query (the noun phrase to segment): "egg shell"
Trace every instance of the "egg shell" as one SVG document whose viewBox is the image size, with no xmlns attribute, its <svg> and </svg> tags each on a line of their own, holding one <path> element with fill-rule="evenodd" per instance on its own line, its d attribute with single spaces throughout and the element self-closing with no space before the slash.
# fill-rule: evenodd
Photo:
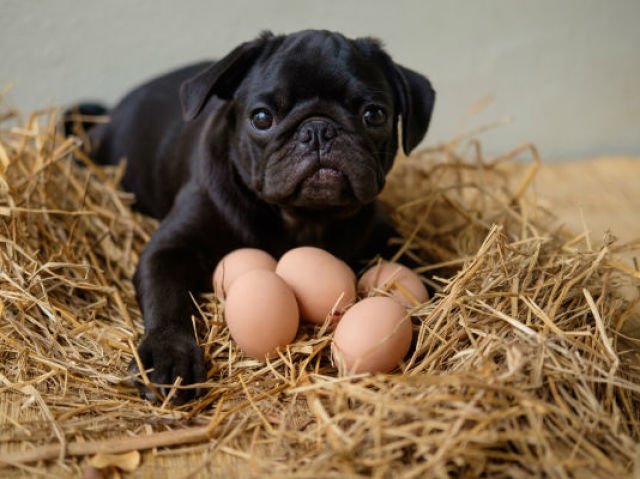
<svg viewBox="0 0 640 479">
<path fill-rule="evenodd" d="M 277 356 L 276 350 L 277 346 L 285 346 L 293 341 L 296 335 L 299 323 L 299 312 L 295 296 L 285 281 L 273 272 L 266 270 L 252 270 L 242 275 L 234 281 L 225 301 L 225 318 L 232 337 L 241 349 L 248 355 L 260 360 Z"/>
<path fill-rule="evenodd" d="M 343 261 L 326 251 L 316 247 L 300 247 L 291 250 L 284 254 L 277 263 L 276 273 L 282 277 L 292 289 L 298 302 L 302 319 L 313 323 L 322 324 L 335 306 L 340 297 L 344 293 L 335 310 L 338 317 L 346 307 L 355 301 L 356 295 L 356 277 L 350 267 Z"/>
<path fill-rule="evenodd" d="M 357 373 L 368 372 L 375 373 L 380 372 L 384 373 L 393 370 L 404 357 L 410 348 L 412 337 L 412 327 L 410 319 L 406 314 L 404 307 L 394 300 L 388 297 L 371 297 L 362 300 L 347 310 L 335 329 L 332 347 L 333 363 L 343 372 Z"/>
<path fill-rule="evenodd" d="M 214 290 L 220 297 L 224 297 L 230 289 L 232 283 L 240 276 L 249 271 L 259 269 L 275 271 L 277 262 L 270 254 L 262 250 L 253 248 L 241 248 L 233 251 L 224 256 L 218 263 L 214 271 L 213 280 Z"/>
<path fill-rule="evenodd" d="M 428 300 L 429 296 L 426 288 L 416 273 L 405 266 L 394 262 L 382 262 L 366 271 L 358 281 L 357 290 L 359 294 L 365 296 L 375 289 L 389 290 L 391 297 L 408 309 L 416 305 L 410 297 L 402 290 L 393 286 L 394 282 L 399 284 L 403 288 L 420 304 Z"/>
</svg>

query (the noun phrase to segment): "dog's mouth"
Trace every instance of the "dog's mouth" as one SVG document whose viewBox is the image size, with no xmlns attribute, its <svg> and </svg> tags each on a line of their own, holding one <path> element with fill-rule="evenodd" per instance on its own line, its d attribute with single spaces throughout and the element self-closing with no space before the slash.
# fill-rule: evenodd
<svg viewBox="0 0 640 479">
<path fill-rule="evenodd" d="M 283 157 L 277 156 L 265 167 L 261 191 L 262 197 L 269 203 L 285 208 L 302 208 L 318 210 L 353 210 L 373 200 L 380 190 L 383 184 L 371 158 L 351 153 L 348 159 L 335 147 L 330 155 L 320 156 L 309 155 L 300 157 L 296 155 L 289 154 Z"/>
<path fill-rule="evenodd" d="M 320 167 L 304 179 L 301 183 L 302 188 L 319 189 L 323 189 L 348 188 L 349 184 L 347 177 L 343 172 L 335 168 L 329 167 Z"/>
<path fill-rule="evenodd" d="M 349 179 L 345 173 L 337 168 L 325 166 L 322 166 L 314 170 L 299 182 L 292 196 L 290 197 L 289 202 L 292 206 L 318 208 L 333 206 L 349 205 L 355 200 Z"/>
</svg>

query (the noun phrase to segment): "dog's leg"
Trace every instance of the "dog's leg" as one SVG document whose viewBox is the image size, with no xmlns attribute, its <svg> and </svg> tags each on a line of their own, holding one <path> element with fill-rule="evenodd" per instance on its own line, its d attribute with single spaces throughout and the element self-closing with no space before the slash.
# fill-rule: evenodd
<svg viewBox="0 0 640 479">
<path fill-rule="evenodd" d="M 147 375 L 152 383 L 171 384 L 180 376 L 183 385 L 205 381 L 206 374 L 202 352 L 196 341 L 191 319 L 194 309 L 189 293 L 201 290 L 212 270 L 210 261 L 204 259 L 213 257 L 208 245 L 215 242 L 210 235 L 216 218 L 211 218 L 211 206 L 206 197 L 194 187 L 186 186 L 178 195 L 173 208 L 155 233 L 141 256 L 134 280 L 139 304 L 142 310 L 145 326 L 144 337 L 138 349 L 139 356 L 145 370 L 154 369 Z M 193 389 L 179 390 L 176 399 L 181 402 L 191 399 L 198 393 Z M 154 398 L 152 392 L 140 384 L 140 388 L 149 399 Z M 130 373 L 139 372 L 135 359 L 130 366 Z"/>
</svg>

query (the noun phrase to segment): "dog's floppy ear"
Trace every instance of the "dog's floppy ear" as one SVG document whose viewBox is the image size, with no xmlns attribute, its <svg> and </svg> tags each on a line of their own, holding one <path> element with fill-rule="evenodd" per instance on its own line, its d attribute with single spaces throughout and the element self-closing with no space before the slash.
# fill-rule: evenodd
<svg viewBox="0 0 640 479">
<path fill-rule="evenodd" d="M 429 125 L 435 100 L 435 93 L 428 79 L 422 75 L 414 71 L 396 64 L 384 50 L 381 42 L 375 38 L 366 37 L 355 40 L 355 44 L 366 54 L 378 59 L 385 68 L 394 88 L 402 123 L 402 144 L 404 152 L 408 154 L 417 146 L 424 137 Z"/>
<path fill-rule="evenodd" d="M 223 58 L 191 78 L 182 83 L 180 87 L 180 99 L 185 120 L 193 120 L 204 107 L 207 100 L 213 95 L 223 99 L 230 99 L 237 87 L 263 51 L 266 44 L 273 36 L 270 32 L 264 32 L 255 40 L 241 44 Z"/>
<path fill-rule="evenodd" d="M 405 154 L 409 154 L 423 139 L 427 131 L 431 117 L 435 100 L 435 93 L 429 80 L 420 74 L 404 67 L 394 64 L 394 80 L 400 106 L 400 112 L 402 120 L 402 141 Z"/>
</svg>

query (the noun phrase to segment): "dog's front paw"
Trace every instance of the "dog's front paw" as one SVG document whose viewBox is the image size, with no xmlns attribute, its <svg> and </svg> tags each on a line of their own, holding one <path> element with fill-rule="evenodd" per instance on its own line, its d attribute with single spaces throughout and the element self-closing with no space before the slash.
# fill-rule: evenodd
<svg viewBox="0 0 640 479">
<path fill-rule="evenodd" d="M 151 383 L 164 385 L 154 388 L 162 397 L 166 396 L 178 377 L 182 378 L 181 386 L 205 381 L 206 373 L 203 357 L 203 352 L 192 335 L 165 331 L 150 331 L 145 336 L 138 349 L 139 356 L 145 371 L 152 369 L 147 375 Z M 176 402 L 181 403 L 191 400 L 202 392 L 198 389 L 178 389 L 174 397 Z M 135 383 L 141 393 L 149 400 L 160 400 L 152 390 L 144 384 L 141 378 L 137 378 Z M 133 375 L 139 375 L 139 367 L 134 357 L 129 366 L 129 373 Z"/>
</svg>

